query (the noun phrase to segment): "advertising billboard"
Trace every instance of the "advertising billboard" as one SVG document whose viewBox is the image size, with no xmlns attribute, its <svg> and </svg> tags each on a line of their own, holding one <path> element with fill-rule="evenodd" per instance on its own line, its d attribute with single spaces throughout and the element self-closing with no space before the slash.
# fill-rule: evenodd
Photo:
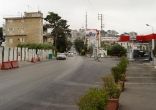
<svg viewBox="0 0 156 110">
<path fill-rule="evenodd" d="M 86 29 L 86 38 L 93 38 L 98 39 L 98 35 L 99 33 L 97 29 Z"/>
</svg>

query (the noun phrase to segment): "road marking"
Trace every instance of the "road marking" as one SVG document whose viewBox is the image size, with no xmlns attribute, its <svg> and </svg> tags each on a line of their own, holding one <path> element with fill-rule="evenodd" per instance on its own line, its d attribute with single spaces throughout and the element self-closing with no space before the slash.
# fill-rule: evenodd
<svg viewBox="0 0 156 110">
<path fill-rule="evenodd" d="M 156 85 L 156 83 L 128 83 L 130 82 L 124 84 L 128 85 L 126 84 L 131 84 L 134 85 L 132 84 L 136 85 L 135 84 L 148 85 Z"/>
<path fill-rule="evenodd" d="M 149 78 L 149 79 L 154 78 L 156 78 L 156 77 L 151 77 L 146 76 L 142 77 L 126 77 L 126 79 L 134 79 L 132 78 L 136 79 L 134 78 L 138 79 Z"/>
</svg>

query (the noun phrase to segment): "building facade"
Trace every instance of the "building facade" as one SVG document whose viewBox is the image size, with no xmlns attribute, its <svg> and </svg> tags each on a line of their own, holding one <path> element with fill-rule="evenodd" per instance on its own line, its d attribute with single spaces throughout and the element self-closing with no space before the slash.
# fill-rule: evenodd
<svg viewBox="0 0 156 110">
<path fill-rule="evenodd" d="M 36 44 L 43 43 L 43 14 L 39 11 L 37 12 L 32 12 L 28 13 L 26 12 L 25 11 L 24 16 L 18 17 L 8 17 L 4 18 L 5 20 L 5 29 L 6 45 L 8 47 L 15 47 L 19 44 L 34 43 L 38 43 Z"/>
<path fill-rule="evenodd" d="M 85 38 L 85 29 L 76 30 L 72 30 L 71 28 L 71 38 L 68 39 L 72 42 L 74 42 L 75 39 L 79 38 L 84 40 Z"/>
</svg>

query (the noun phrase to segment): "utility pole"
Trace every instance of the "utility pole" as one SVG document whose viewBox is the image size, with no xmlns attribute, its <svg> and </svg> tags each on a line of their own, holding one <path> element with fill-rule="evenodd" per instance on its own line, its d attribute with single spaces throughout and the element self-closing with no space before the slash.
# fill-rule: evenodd
<svg viewBox="0 0 156 110">
<path fill-rule="evenodd" d="M 87 31 L 87 11 L 86 13 L 86 27 L 85 27 Z"/>
<path fill-rule="evenodd" d="M 101 22 L 101 29 L 102 30 L 98 31 L 98 36 L 97 45 L 98 43 L 97 48 L 97 59 L 98 61 L 99 49 L 101 46 L 101 35 L 100 34 L 103 29 L 104 25 L 103 27 L 103 15 L 102 14 L 98 14 L 98 20 L 102 21 Z"/>
<path fill-rule="evenodd" d="M 102 14 L 98 14 L 98 20 L 102 21 L 101 22 L 101 29 L 102 31 L 104 27 L 103 20 L 103 15 Z"/>
</svg>

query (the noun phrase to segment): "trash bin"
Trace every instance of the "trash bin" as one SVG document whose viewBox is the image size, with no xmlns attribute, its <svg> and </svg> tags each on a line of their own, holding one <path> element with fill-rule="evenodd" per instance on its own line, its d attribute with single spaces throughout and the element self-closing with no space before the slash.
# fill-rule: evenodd
<svg viewBox="0 0 156 110">
<path fill-rule="evenodd" d="M 49 54 L 49 59 L 52 59 L 52 54 Z"/>
</svg>

